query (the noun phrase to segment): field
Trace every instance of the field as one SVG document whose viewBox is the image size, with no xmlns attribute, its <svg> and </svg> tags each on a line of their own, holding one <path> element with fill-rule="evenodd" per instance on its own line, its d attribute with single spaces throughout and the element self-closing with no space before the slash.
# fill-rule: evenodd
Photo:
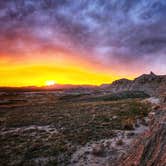
<svg viewBox="0 0 166 166">
<path fill-rule="evenodd" d="M 89 143 L 91 143 L 105 139 L 109 139 L 117 137 L 117 131 L 128 131 L 132 134 L 137 124 L 138 120 L 142 122 L 140 123 L 146 126 L 145 118 L 150 110 L 150 105 L 146 103 L 142 102 L 143 98 L 127 98 L 115 99 L 111 97 L 100 95 L 97 97 L 90 97 L 86 94 L 70 94 L 47 92 L 23 92 L 19 93 L 13 92 L 8 93 L 1 93 L 0 98 L 0 143 L 1 147 L 0 156 L 0 165 L 28 165 L 57 165 L 61 166 L 66 165 L 70 165 L 72 156 L 77 150 Z M 123 140 L 118 140 L 117 144 L 123 144 Z"/>
</svg>

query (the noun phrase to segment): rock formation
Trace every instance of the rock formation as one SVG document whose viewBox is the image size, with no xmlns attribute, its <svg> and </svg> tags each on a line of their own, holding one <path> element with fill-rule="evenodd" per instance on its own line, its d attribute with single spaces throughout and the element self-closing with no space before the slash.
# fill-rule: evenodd
<svg viewBox="0 0 166 166">
<path fill-rule="evenodd" d="M 141 91 L 151 96 L 157 95 L 160 94 L 163 89 L 165 89 L 166 91 L 166 75 L 156 75 L 152 72 L 149 74 L 144 74 L 133 80 L 123 79 L 118 80 L 113 82 L 112 84 L 102 85 L 101 88 L 104 89 L 110 90 L 110 92 L 116 93 L 114 92 L 129 91 Z"/>
<path fill-rule="evenodd" d="M 134 141 L 132 147 L 126 155 L 122 156 L 122 158 L 116 164 L 120 166 L 165 166 L 166 164 L 166 106 L 163 105 L 149 114 L 150 121 L 149 122 L 150 130 L 146 132 L 141 136 Z"/>
</svg>

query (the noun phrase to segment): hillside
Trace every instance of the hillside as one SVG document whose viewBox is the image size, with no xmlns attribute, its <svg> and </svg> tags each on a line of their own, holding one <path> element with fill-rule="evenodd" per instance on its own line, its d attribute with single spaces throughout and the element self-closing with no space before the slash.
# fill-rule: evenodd
<svg viewBox="0 0 166 166">
<path fill-rule="evenodd" d="M 162 104 L 162 106 L 157 108 L 157 109 L 152 111 L 149 115 L 150 121 L 149 119 L 149 123 L 150 129 L 147 131 L 142 135 L 135 140 L 134 140 L 132 148 L 130 149 L 128 153 L 121 158 L 117 164 L 117 165 L 122 166 L 132 166 L 130 165 L 139 166 L 165 166 L 166 164 L 166 104 Z"/>
<path fill-rule="evenodd" d="M 105 84 L 101 85 L 101 89 L 105 90 L 116 93 L 114 92 L 129 91 L 141 91 L 151 96 L 158 95 L 164 90 L 162 89 L 166 90 L 165 86 L 166 84 L 166 75 L 155 75 L 155 74 L 151 72 L 150 74 L 144 74 L 133 80 L 123 79 L 117 80 L 115 81 L 111 84 Z"/>
</svg>

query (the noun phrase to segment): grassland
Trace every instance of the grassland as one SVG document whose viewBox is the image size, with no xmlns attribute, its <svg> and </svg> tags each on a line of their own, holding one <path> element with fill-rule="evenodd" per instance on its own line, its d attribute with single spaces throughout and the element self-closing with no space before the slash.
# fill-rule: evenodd
<svg viewBox="0 0 166 166">
<path fill-rule="evenodd" d="M 132 99 L 114 100 L 103 100 L 103 97 L 91 100 L 84 100 L 88 97 L 83 96 L 83 98 L 79 100 L 73 95 L 65 97 L 59 97 L 58 95 L 51 93 L 39 94 L 41 93 L 27 95 L 23 93 L 18 94 L 13 94 L 0 96 L 2 101 L 0 105 L 0 143 L 1 147 L 0 156 L 0 165 L 33 165 L 68 165 L 72 154 L 80 147 L 85 145 L 86 143 L 96 141 L 103 139 L 112 138 L 116 136 L 115 130 L 133 130 L 135 124 L 137 119 L 142 119 L 147 115 L 150 110 L 150 105 L 141 102 L 142 99 Z M 83 95 L 79 95 L 78 98 Z"/>
</svg>

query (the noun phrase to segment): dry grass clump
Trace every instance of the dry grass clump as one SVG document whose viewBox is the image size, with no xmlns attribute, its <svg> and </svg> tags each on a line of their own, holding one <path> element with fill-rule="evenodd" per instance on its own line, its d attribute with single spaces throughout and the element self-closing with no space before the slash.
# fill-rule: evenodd
<svg viewBox="0 0 166 166">
<path fill-rule="evenodd" d="M 126 118 L 128 119 L 124 119 L 122 122 L 122 128 L 125 130 L 133 130 L 134 128 L 135 120 L 132 118 Z"/>
<path fill-rule="evenodd" d="M 125 143 L 122 141 L 124 140 L 120 139 L 116 142 L 116 145 L 121 146 Z"/>
</svg>

